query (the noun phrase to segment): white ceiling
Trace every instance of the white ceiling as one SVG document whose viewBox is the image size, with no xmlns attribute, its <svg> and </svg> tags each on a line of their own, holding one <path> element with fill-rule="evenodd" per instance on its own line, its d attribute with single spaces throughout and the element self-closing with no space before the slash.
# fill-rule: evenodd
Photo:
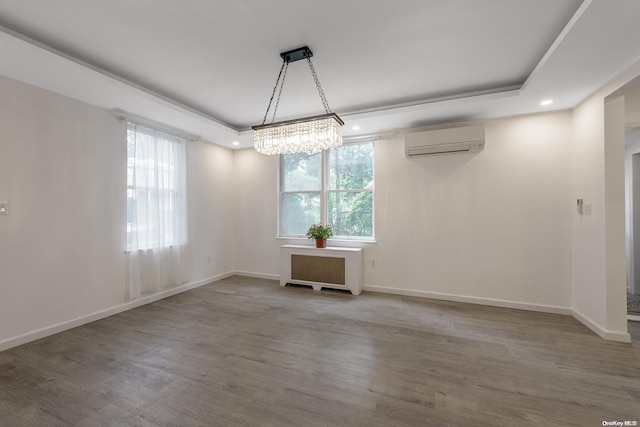
<svg viewBox="0 0 640 427">
<path fill-rule="evenodd" d="M 1 0 L 0 9 L 0 74 L 105 108 L 125 111 L 225 146 L 236 140 L 243 146 L 251 145 L 250 126 L 261 122 L 281 64 L 279 52 L 307 45 L 314 51 L 313 61 L 331 108 L 345 120 L 345 135 L 368 134 L 437 123 L 478 119 L 573 107 L 640 56 L 640 0 L 416 0 L 380 1 L 346 0 L 301 1 L 291 0 L 237 0 L 230 2 L 203 0 L 114 0 L 96 3 L 79 0 Z M 291 63 L 277 118 L 286 119 L 321 113 L 323 109 L 305 61 Z M 554 105 L 543 108 L 538 104 L 542 98 L 554 98 Z"/>
</svg>

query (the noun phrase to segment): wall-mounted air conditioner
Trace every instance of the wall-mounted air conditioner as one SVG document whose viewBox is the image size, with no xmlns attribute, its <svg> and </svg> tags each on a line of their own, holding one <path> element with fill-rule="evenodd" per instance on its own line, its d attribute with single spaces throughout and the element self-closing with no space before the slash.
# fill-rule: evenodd
<svg viewBox="0 0 640 427">
<path fill-rule="evenodd" d="M 442 129 L 405 134 L 405 152 L 407 157 L 448 154 L 467 153 L 475 153 L 483 150 L 485 141 L 485 130 L 483 125 L 478 125 L 474 126 L 470 126 Z"/>
</svg>

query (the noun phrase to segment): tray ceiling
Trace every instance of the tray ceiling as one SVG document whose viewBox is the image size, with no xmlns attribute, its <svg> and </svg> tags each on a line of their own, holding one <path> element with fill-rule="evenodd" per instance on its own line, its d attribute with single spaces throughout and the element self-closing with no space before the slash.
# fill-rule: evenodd
<svg viewBox="0 0 640 427">
<path fill-rule="evenodd" d="M 80 0 L 5 0 L 0 3 L 0 53 L 14 61 L 0 65 L 0 74 L 33 84 L 107 108 L 126 110 L 197 134 L 224 145 L 231 139 L 245 138 L 249 127 L 261 122 L 281 64 L 280 52 L 306 45 L 314 51 L 313 61 L 331 108 L 347 120 L 369 121 L 369 131 L 441 121 L 482 117 L 467 104 L 451 103 L 458 98 L 492 103 L 495 98 L 520 97 L 528 89 L 532 97 L 544 96 L 543 83 L 553 88 L 553 76 L 544 75 L 548 68 L 581 61 L 575 52 L 561 52 L 572 44 L 588 46 L 593 24 L 589 19 L 608 21 L 607 14 L 626 13 L 621 22 L 607 23 L 615 31 L 602 38 L 619 37 L 615 32 L 636 35 L 630 20 L 638 17 L 638 2 L 622 1 L 612 4 L 602 0 L 403 0 L 395 2 L 351 0 L 297 1 L 292 0 L 215 2 L 208 0 L 162 0 L 91 2 Z M 277 118 L 286 119 L 321 113 L 323 109 L 305 61 L 291 63 Z M 640 53 L 624 46 L 625 51 L 608 52 L 616 61 L 598 75 L 598 80 Z M 200 126 L 142 105 L 151 101 L 202 122 Z M 131 96 L 147 99 L 129 102 L 124 94 L 115 100 L 114 93 L 128 89 Z M 204 122 L 226 135 L 203 129 Z M 577 91 L 561 107 L 577 101 Z M 563 68 L 554 71 L 561 83 Z M 437 105 L 441 113 L 428 116 Z"/>
</svg>

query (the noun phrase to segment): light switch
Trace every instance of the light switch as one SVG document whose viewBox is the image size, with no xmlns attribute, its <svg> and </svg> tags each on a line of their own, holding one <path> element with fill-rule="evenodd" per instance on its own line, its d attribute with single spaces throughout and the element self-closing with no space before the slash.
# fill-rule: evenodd
<svg viewBox="0 0 640 427">
<path fill-rule="evenodd" d="M 5 201 L 0 201 L 0 215 L 8 215 L 8 203 Z"/>
</svg>

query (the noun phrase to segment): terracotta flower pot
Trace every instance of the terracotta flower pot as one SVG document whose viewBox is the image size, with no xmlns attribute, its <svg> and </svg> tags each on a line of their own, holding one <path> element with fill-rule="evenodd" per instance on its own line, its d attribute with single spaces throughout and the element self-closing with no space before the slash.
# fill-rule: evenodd
<svg viewBox="0 0 640 427">
<path fill-rule="evenodd" d="M 327 239 L 326 238 L 324 239 L 315 239 L 316 244 L 316 248 L 326 248 Z"/>
</svg>

